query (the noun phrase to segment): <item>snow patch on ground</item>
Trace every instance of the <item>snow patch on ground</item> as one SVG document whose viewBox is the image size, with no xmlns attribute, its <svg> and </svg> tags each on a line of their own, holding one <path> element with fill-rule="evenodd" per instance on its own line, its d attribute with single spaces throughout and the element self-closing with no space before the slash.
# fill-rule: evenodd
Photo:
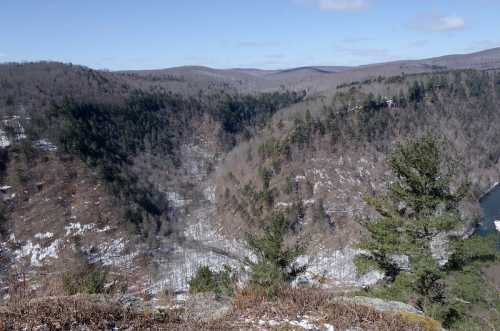
<svg viewBox="0 0 500 331">
<path fill-rule="evenodd" d="M 319 330 L 319 327 L 314 324 L 310 321 L 306 319 L 300 319 L 302 320 L 288 322 L 291 324 L 291 325 L 300 327 L 306 330 Z"/>
<path fill-rule="evenodd" d="M 252 324 L 256 324 L 262 327 L 282 327 L 288 330 L 291 326 L 295 330 L 319 330 L 333 331 L 335 330 L 334 326 L 327 323 L 320 323 L 318 318 L 314 318 L 309 316 L 297 316 L 297 319 L 294 320 L 284 319 L 280 321 L 278 320 L 263 320 L 261 319 L 255 322 L 249 319 L 245 320 L 245 323 Z M 301 329 L 296 329 L 296 327 L 300 328 Z"/>
<path fill-rule="evenodd" d="M 51 243 L 48 247 L 43 247 L 39 244 L 33 244 L 33 242 L 28 240 L 18 250 L 14 251 L 14 254 L 17 259 L 25 258 L 26 257 L 30 257 L 30 262 L 32 266 L 41 266 L 43 262 L 46 258 L 58 258 L 58 253 L 64 242 L 60 238 Z"/>
<path fill-rule="evenodd" d="M 210 210 L 206 210 L 202 208 L 187 216 L 193 220 L 192 224 L 186 227 L 183 232 L 184 238 L 185 239 L 183 243 L 164 242 L 161 247 L 157 250 L 161 278 L 151 287 L 151 291 L 156 293 L 161 290 L 166 289 L 181 292 L 188 290 L 188 282 L 200 266 L 208 266 L 215 271 L 219 271 L 223 269 L 226 264 L 234 270 L 239 270 L 243 267 L 241 260 L 246 257 L 253 258 L 250 252 L 242 242 L 225 238 L 221 233 L 221 229 L 215 228 L 210 221 Z M 240 280 L 244 281 L 245 276 L 243 274 Z"/>
<path fill-rule="evenodd" d="M 100 229 L 96 229 L 95 232 L 99 233 L 106 232 L 111 230 L 111 227 L 109 226 L 105 226 L 104 228 Z"/>
<path fill-rule="evenodd" d="M 243 284 L 247 275 L 245 269 L 240 269 L 243 265 L 241 262 L 245 257 L 255 261 L 255 257 L 242 242 L 235 240 L 230 240 L 221 235 L 218 229 L 200 219 L 197 223 L 187 227 L 183 232 L 186 239 L 184 244 L 170 243 L 164 243 L 158 251 L 163 257 L 159 262 L 161 278 L 152 286 L 151 291 L 155 293 L 166 288 L 179 292 L 188 291 L 188 282 L 200 266 L 210 266 L 213 270 L 220 271 L 226 264 L 236 270 L 242 270 L 240 274 Z M 341 250 L 320 249 L 314 256 L 303 256 L 298 259 L 297 263 L 308 265 L 308 271 L 297 280 L 297 284 L 303 284 L 316 285 L 324 287 L 349 286 L 356 287 L 363 287 L 375 284 L 385 276 L 381 271 L 373 270 L 359 277 L 353 261 L 354 257 L 365 252 L 358 249 L 346 248 Z"/>
<path fill-rule="evenodd" d="M 97 249 L 92 247 L 88 247 L 84 249 L 89 255 L 89 259 L 92 263 L 99 262 L 107 266 L 117 266 L 130 267 L 133 263 L 133 259 L 139 255 L 139 251 L 135 251 L 128 254 L 125 253 L 127 243 L 125 239 L 119 238 L 120 239 L 115 239 L 109 242 L 105 242 L 98 245 Z"/>
<path fill-rule="evenodd" d="M 354 262 L 354 256 L 365 253 L 363 250 L 355 249 L 349 247 L 341 250 L 337 250 L 321 249 L 315 256 L 302 256 L 298 258 L 298 263 L 308 265 L 308 269 L 304 275 L 300 276 L 297 282 L 302 283 L 308 283 L 313 284 L 318 282 L 318 279 L 326 280 L 329 284 L 336 286 L 340 285 L 345 286 L 363 287 L 375 284 L 384 277 L 384 273 L 373 270 L 366 274 L 359 277 Z"/>
<path fill-rule="evenodd" d="M 322 180 L 329 180 L 330 178 L 326 171 L 323 169 L 311 169 L 311 173 L 316 177 Z"/>
<path fill-rule="evenodd" d="M 193 248 L 187 248 L 174 243 L 168 258 L 162 261 L 161 270 L 161 279 L 150 288 L 151 292 L 157 293 L 164 289 L 168 289 L 177 292 L 187 292 L 189 287 L 188 283 L 200 266 L 208 266 L 215 271 L 222 271 L 225 265 L 229 266 L 234 270 L 238 270 L 241 265 L 236 260 L 226 256 L 218 254 L 211 250 L 207 249 L 205 250 Z"/>
<path fill-rule="evenodd" d="M 216 186 L 214 185 L 210 185 L 203 190 L 203 194 L 206 200 L 207 200 L 210 202 L 215 204 L 216 202 Z"/>
<path fill-rule="evenodd" d="M 2 121 L 3 126 L 12 130 L 13 131 L 15 140 L 19 141 L 20 140 L 26 139 L 26 136 L 24 128 L 21 123 L 21 119 L 19 115 L 15 115 L 13 116 L 9 116 L 5 117 Z M 4 134 L 5 136 L 5 131 Z"/>
<path fill-rule="evenodd" d="M 35 237 L 33 238 L 42 240 L 45 239 L 49 239 L 53 237 L 54 235 L 54 234 L 50 232 L 45 232 L 47 233 L 38 233 L 33 236 Z"/>
<path fill-rule="evenodd" d="M 1 128 L 0 131 L 0 148 L 5 148 L 10 146 L 11 144 L 11 143 L 8 137 L 5 132 Z"/>
<path fill-rule="evenodd" d="M 295 182 L 306 181 L 306 176 L 299 175 L 295 177 Z"/>
<path fill-rule="evenodd" d="M 168 201 L 172 204 L 173 207 L 178 208 L 183 207 L 192 201 L 188 200 L 187 200 L 182 197 L 183 196 L 176 192 L 166 192 L 166 196 Z"/>
<path fill-rule="evenodd" d="M 208 165 L 209 161 L 214 159 L 215 155 L 204 147 L 200 145 L 188 144 L 181 146 L 181 158 L 186 160 L 183 165 L 183 168 L 189 176 L 198 181 L 202 181 L 207 174 Z"/>
<path fill-rule="evenodd" d="M 66 233 L 66 236 L 71 236 L 82 235 L 89 232 L 95 232 L 100 233 L 105 232 L 111 230 L 111 226 L 106 226 L 102 229 L 98 229 L 96 228 L 96 224 L 92 223 L 87 224 L 75 223 L 71 223 L 65 226 Z"/>
<path fill-rule="evenodd" d="M 251 254 L 250 252 L 242 242 L 234 239 L 231 240 L 224 237 L 220 232 L 221 229 L 216 229 L 208 221 L 201 221 L 188 227 L 184 230 L 184 234 L 187 239 L 200 242 L 207 246 L 238 256 L 247 256 Z"/>
<path fill-rule="evenodd" d="M 87 232 L 91 231 L 95 228 L 95 224 L 92 223 L 88 224 L 74 223 L 70 223 L 64 227 L 66 231 L 66 236 L 75 235 L 82 235 Z"/>
<path fill-rule="evenodd" d="M 278 208 L 282 207 L 283 208 L 287 208 L 293 206 L 293 203 L 281 202 L 277 202 L 279 203 L 276 203 L 275 207 Z"/>
<path fill-rule="evenodd" d="M 33 143 L 33 146 L 38 149 L 49 152 L 54 152 L 58 150 L 57 146 L 45 139 L 41 139 Z"/>
<path fill-rule="evenodd" d="M 321 188 L 326 188 L 324 189 L 328 192 L 332 192 L 333 190 L 333 182 L 330 180 L 326 181 L 319 181 L 314 184 L 313 189 L 313 194 L 317 194 L 319 193 Z"/>
<path fill-rule="evenodd" d="M 444 266 L 448 261 L 452 253 L 449 249 L 449 242 L 447 233 L 442 232 L 433 237 L 430 244 L 430 248 L 432 256 L 440 266 Z"/>
<path fill-rule="evenodd" d="M 308 200 L 304 200 L 301 202 L 305 205 L 304 206 L 308 207 L 309 206 L 314 205 L 315 201 L 315 199 L 306 199 Z"/>
</svg>

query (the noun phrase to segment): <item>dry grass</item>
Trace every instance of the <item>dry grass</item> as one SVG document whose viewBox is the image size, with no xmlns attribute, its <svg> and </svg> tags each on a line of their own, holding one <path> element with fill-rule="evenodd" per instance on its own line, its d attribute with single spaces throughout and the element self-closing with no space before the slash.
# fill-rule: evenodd
<svg viewBox="0 0 500 331">
<path fill-rule="evenodd" d="M 349 328 L 358 327 L 367 330 L 393 331 L 400 330 L 414 331 L 421 330 L 434 330 L 427 327 L 427 319 L 417 319 L 411 320 L 400 314 L 381 313 L 367 306 L 352 305 L 335 302 L 332 295 L 318 289 L 292 289 L 288 288 L 281 291 L 276 299 L 272 301 L 252 291 L 244 290 L 238 293 L 235 300 L 235 315 L 254 320 L 293 320 L 305 315 L 314 317 L 317 323 L 327 323 L 335 326 L 336 330 L 345 330 Z"/>
<path fill-rule="evenodd" d="M 79 330 L 82 325 L 92 330 L 110 330 L 114 328 L 132 330 L 224 330 L 232 328 L 224 321 L 209 323 L 199 323 L 195 321 L 185 321 L 180 319 L 180 310 L 172 310 L 159 312 L 137 311 L 114 304 L 106 302 L 98 297 L 79 296 L 71 297 L 51 297 L 27 301 L 23 304 L 0 307 L 0 331 L 27 329 L 32 330 L 43 325 L 49 330 Z"/>
<path fill-rule="evenodd" d="M 204 322 L 183 319 L 183 308 L 170 309 L 158 312 L 153 312 L 144 308 L 137 310 L 123 307 L 102 296 L 49 297 L 15 302 L 0 308 L 0 331 L 27 329 L 31 330 L 42 325 L 49 330 L 75 330 L 84 325 L 92 330 L 110 330 L 114 328 L 133 330 L 259 330 L 258 321 L 275 321 L 296 320 L 304 317 L 320 326 L 327 323 L 335 326 L 335 330 L 345 330 L 349 328 L 359 327 L 365 330 L 378 330 L 391 331 L 402 330 L 413 331 L 422 330 L 433 331 L 438 329 L 433 321 L 422 316 L 415 318 L 400 314 L 391 314 L 378 312 L 369 307 L 344 304 L 334 301 L 332 295 L 320 290 L 312 289 L 283 289 L 275 299 L 271 300 L 251 290 L 243 290 L 238 292 L 235 297 L 232 311 L 221 320 L 210 322 Z M 273 327 L 277 330 L 285 330 L 293 326 L 284 323 Z"/>
</svg>

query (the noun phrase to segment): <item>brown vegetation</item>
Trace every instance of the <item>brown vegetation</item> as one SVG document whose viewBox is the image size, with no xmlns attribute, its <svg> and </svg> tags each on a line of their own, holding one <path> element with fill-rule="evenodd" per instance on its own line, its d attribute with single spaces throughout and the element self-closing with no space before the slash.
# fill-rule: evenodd
<svg viewBox="0 0 500 331">
<path fill-rule="evenodd" d="M 243 290 L 236 295 L 234 306 L 238 316 L 253 320 L 263 319 L 268 320 L 282 321 L 286 319 L 292 320 L 305 316 L 315 317 L 315 322 L 322 324 L 329 323 L 339 330 L 358 327 L 368 330 L 427 330 L 424 324 L 416 319 L 412 321 L 396 313 L 385 313 L 379 312 L 372 308 L 365 306 L 346 304 L 334 301 L 334 296 L 323 290 L 315 289 L 303 289 L 283 288 L 274 300 L 270 300 L 266 296 L 250 290 Z"/>
<path fill-rule="evenodd" d="M 115 328 L 135 330 L 256 330 L 259 321 L 275 321 L 296 320 L 306 316 L 319 325 L 326 324 L 333 325 L 337 331 L 355 327 L 371 330 L 395 331 L 400 330 L 436 330 L 437 323 L 424 317 L 379 312 L 369 307 L 352 305 L 335 302 L 332 296 L 318 290 L 302 289 L 283 289 L 275 300 L 271 301 L 266 297 L 250 291 L 237 292 L 232 312 L 220 320 L 209 322 L 202 322 L 183 319 L 182 308 L 155 311 L 146 309 L 136 310 L 122 306 L 103 296 L 48 297 L 40 299 L 27 300 L 23 302 L 0 307 L 0 330 L 32 329 L 43 326 L 48 330 L 69 330 L 84 326 L 94 330 L 107 330 Z M 293 327 L 284 322 L 277 329 L 281 330 Z"/>
<path fill-rule="evenodd" d="M 25 328 L 30 330 L 44 325 L 48 330 L 65 330 L 76 329 L 82 325 L 94 330 L 107 330 L 115 328 L 130 328 L 139 330 L 152 329 L 166 329 L 176 325 L 179 319 L 178 315 L 175 311 L 153 314 L 141 313 L 120 307 L 115 304 L 103 302 L 95 298 L 84 296 L 76 296 L 74 297 L 48 297 L 41 299 L 28 301 L 21 304 L 0 308 L 0 330 L 17 330 Z"/>
</svg>

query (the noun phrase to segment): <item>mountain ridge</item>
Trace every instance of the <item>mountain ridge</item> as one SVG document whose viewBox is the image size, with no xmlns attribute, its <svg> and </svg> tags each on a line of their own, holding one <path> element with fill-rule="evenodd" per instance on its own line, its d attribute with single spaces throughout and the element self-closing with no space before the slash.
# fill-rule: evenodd
<svg viewBox="0 0 500 331">
<path fill-rule="evenodd" d="M 500 47 L 496 47 L 478 51 L 461 53 L 456 53 L 436 56 L 434 57 L 427 57 L 420 59 L 403 59 L 392 61 L 387 61 L 364 64 L 353 66 L 342 66 L 320 65 L 308 65 L 278 69 L 264 69 L 256 67 L 221 68 L 199 65 L 185 65 L 162 68 L 140 69 L 111 70 L 111 72 L 123 73 L 124 72 L 146 72 L 163 71 L 183 69 L 222 71 L 230 72 L 231 71 L 256 71 L 266 73 L 273 73 L 290 71 L 304 69 L 323 69 L 326 71 L 332 71 L 353 69 L 371 66 L 384 65 L 396 63 L 415 62 L 437 62 L 449 59 L 462 58 L 474 58 L 488 55 L 496 57 L 500 56 Z"/>
</svg>

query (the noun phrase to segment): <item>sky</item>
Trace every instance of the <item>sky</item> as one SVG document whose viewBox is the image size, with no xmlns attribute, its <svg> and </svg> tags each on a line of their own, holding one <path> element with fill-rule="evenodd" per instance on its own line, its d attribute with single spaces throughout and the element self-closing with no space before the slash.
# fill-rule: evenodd
<svg viewBox="0 0 500 331">
<path fill-rule="evenodd" d="M 162 68 L 185 65 L 201 65 L 219 68 L 247 68 L 280 69 L 300 66 L 321 65 L 349 66 L 403 59 L 417 59 L 457 53 L 467 53 L 500 46 L 500 0 L 253 0 L 4 0 L 0 0 L 0 62 L 14 62 L 48 60 L 85 65 L 92 68 L 113 70 Z"/>
</svg>

